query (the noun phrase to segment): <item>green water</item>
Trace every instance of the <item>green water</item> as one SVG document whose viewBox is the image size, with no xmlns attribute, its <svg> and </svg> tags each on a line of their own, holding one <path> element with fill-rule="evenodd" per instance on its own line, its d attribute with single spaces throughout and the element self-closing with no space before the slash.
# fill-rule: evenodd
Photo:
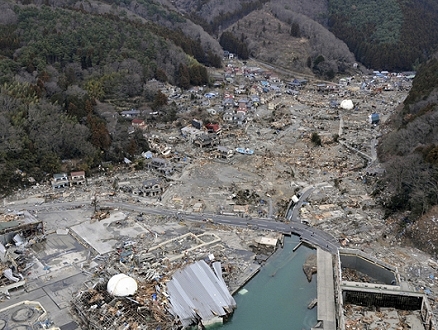
<svg viewBox="0 0 438 330">
<path fill-rule="evenodd" d="M 316 324 L 317 308 L 310 310 L 306 306 L 317 296 L 316 275 L 309 284 L 302 268 L 303 264 L 309 255 L 316 254 L 316 250 L 301 246 L 297 251 L 291 252 L 300 240 L 296 237 L 285 237 L 285 247 L 269 259 L 267 263 L 253 279 L 243 287 L 249 291 L 243 295 L 237 293 L 235 297 L 237 308 L 230 320 L 223 325 L 219 330 L 298 330 L 309 329 Z"/>
</svg>

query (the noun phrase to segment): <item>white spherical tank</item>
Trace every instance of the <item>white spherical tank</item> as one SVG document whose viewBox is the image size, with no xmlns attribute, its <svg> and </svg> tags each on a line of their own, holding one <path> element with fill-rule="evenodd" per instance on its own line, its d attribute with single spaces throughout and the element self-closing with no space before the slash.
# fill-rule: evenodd
<svg viewBox="0 0 438 330">
<path fill-rule="evenodd" d="M 124 274 L 117 274 L 110 278 L 107 284 L 107 290 L 109 294 L 116 296 L 123 297 L 132 295 L 136 292 L 138 287 L 136 280 L 129 276 Z"/>
<path fill-rule="evenodd" d="M 341 108 L 347 110 L 352 110 L 354 107 L 354 105 L 352 101 L 350 100 L 343 100 L 340 105 Z"/>
</svg>

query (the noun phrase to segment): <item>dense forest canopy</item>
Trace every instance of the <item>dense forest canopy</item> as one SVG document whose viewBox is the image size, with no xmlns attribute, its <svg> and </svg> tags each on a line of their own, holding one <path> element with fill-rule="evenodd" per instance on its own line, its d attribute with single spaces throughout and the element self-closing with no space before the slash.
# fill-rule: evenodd
<svg viewBox="0 0 438 330">
<path fill-rule="evenodd" d="M 197 59 L 200 63 L 211 64 L 217 66 L 221 66 L 219 54 L 206 54 L 200 43 L 189 38 L 179 31 L 174 31 L 149 23 L 123 19 L 114 15 L 91 15 L 84 12 L 50 8 L 45 5 L 37 10 L 33 8 L 24 8 L 18 9 L 18 23 L 16 27 L 10 26 L 0 32 L 3 45 L 2 55 L 10 57 L 15 46 L 18 50 L 18 54 L 14 54 L 14 59 L 24 66 L 28 66 L 28 72 L 35 68 L 41 70 L 47 64 L 58 63 L 62 67 L 69 63 L 80 63 L 82 68 L 91 68 L 95 65 L 99 67 L 129 58 L 138 61 L 142 66 L 142 73 L 148 78 L 153 77 L 157 67 L 169 67 L 168 76 L 172 79 L 175 68 L 182 62 L 188 62 L 182 58 L 169 40 L 183 49 L 185 53 Z M 26 46 L 19 48 L 17 46 L 22 43 Z"/>
<path fill-rule="evenodd" d="M 436 103 L 436 96 L 438 85 L 438 58 L 434 57 L 425 65 L 421 66 L 414 81 L 413 85 L 408 96 L 404 102 L 404 114 L 416 114 L 420 108 L 424 106 L 424 104 L 431 104 Z"/>
<path fill-rule="evenodd" d="M 367 67 L 382 70 L 411 70 L 417 64 L 424 61 L 431 55 L 438 45 L 438 34 L 434 32 L 438 30 L 438 3 L 433 0 L 385 0 L 381 1 L 337 0 L 329 0 L 329 28 L 336 36 L 345 41 L 358 60 Z"/>
<path fill-rule="evenodd" d="M 227 32 L 222 33 L 222 34 L 219 41 L 220 41 L 221 46 L 226 50 L 231 52 L 237 54 L 238 57 L 244 60 L 248 59 L 249 58 L 249 54 L 247 46 L 244 42 L 235 37 L 231 32 Z"/>
<path fill-rule="evenodd" d="M 262 8 L 264 4 L 270 0 L 258 0 L 254 1 L 242 1 L 239 7 L 234 10 L 229 11 L 225 12 L 220 10 L 219 15 L 210 20 L 206 19 L 200 12 L 203 5 L 208 3 L 200 1 L 197 7 L 193 8 L 194 9 L 191 13 L 191 19 L 195 22 L 202 26 L 205 30 L 211 34 L 216 35 L 219 30 L 231 25 L 249 14 L 254 11 Z"/>
</svg>

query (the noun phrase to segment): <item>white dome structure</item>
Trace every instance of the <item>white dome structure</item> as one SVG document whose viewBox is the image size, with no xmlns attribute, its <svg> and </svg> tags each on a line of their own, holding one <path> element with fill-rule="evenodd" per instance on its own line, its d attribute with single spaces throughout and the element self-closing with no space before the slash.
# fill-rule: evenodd
<svg viewBox="0 0 438 330">
<path fill-rule="evenodd" d="M 343 100 L 340 105 L 341 108 L 347 110 L 352 110 L 354 107 L 354 105 L 352 101 L 350 100 Z"/>
<path fill-rule="evenodd" d="M 129 276 L 124 274 L 117 274 L 110 278 L 107 284 L 107 289 L 108 293 L 115 296 L 122 297 L 133 295 L 137 290 L 138 286 L 136 280 Z"/>
</svg>

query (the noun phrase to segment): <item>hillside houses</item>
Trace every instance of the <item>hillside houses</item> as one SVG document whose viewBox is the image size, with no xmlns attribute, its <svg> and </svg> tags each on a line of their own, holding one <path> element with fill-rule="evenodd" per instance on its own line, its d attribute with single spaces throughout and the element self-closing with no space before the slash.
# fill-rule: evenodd
<svg viewBox="0 0 438 330">
<path fill-rule="evenodd" d="M 140 110 L 132 109 L 130 110 L 128 110 L 120 112 L 120 115 L 125 118 L 135 118 L 141 115 L 141 111 Z"/>
</svg>

